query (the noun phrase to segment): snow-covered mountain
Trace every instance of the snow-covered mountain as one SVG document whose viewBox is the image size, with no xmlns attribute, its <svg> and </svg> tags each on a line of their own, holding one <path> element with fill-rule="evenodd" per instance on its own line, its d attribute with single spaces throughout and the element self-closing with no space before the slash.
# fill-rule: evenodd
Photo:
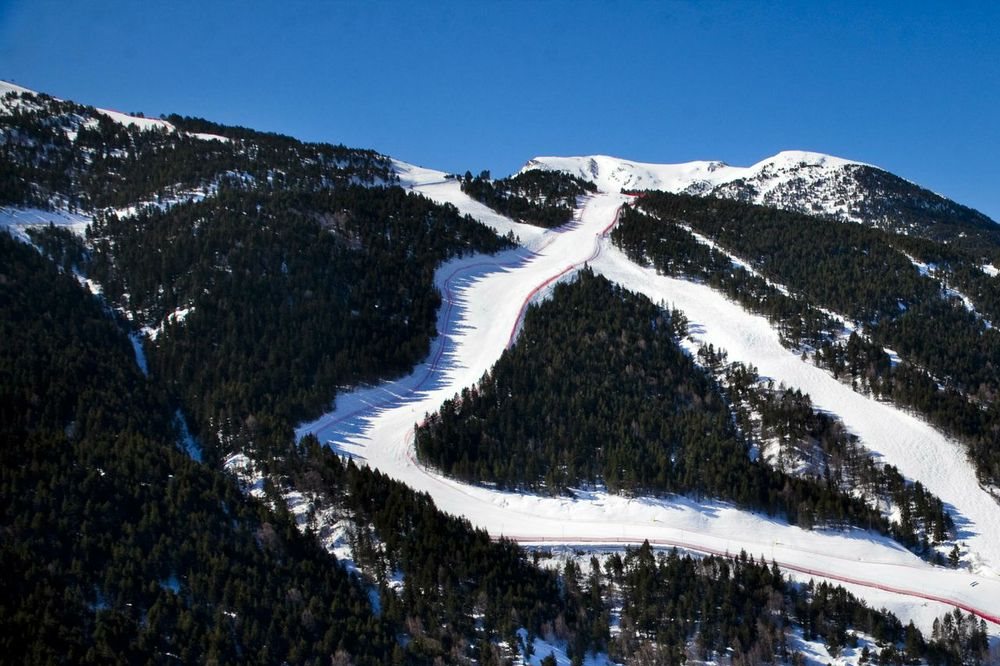
<svg viewBox="0 0 1000 666">
<path fill-rule="evenodd" d="M 717 196 L 840 220 L 864 223 L 901 232 L 944 238 L 951 234 L 941 233 L 955 227 L 996 230 L 997 224 L 982 213 L 954 202 L 875 166 L 815 152 L 783 151 L 748 167 L 731 166 L 719 161 L 698 161 L 675 164 L 650 164 L 601 155 L 574 157 L 537 157 L 527 162 L 521 171 L 539 169 L 561 171 L 594 182 L 602 191 L 639 190 L 657 190 L 703 196 Z"/>
<path fill-rule="evenodd" d="M 999 474 L 981 449 L 970 459 L 963 444 L 904 406 L 870 392 L 871 374 L 907 364 L 919 380 L 917 359 L 957 358 L 955 379 L 947 366 L 932 376 L 934 386 L 950 381 L 987 408 L 998 390 L 992 367 L 979 374 L 978 358 L 996 359 L 997 340 L 985 320 L 999 321 L 994 284 L 999 258 L 1000 225 L 875 166 L 816 153 L 784 152 L 745 168 L 714 162 L 646 164 L 609 157 L 539 157 L 525 165 L 530 180 L 565 181 L 564 173 L 591 181 L 603 192 L 572 195 L 571 220 L 550 229 L 525 223 L 523 216 L 493 208 L 518 191 L 508 178 L 490 182 L 492 200 L 469 186 L 471 180 L 401 162 L 373 151 L 315 144 L 179 116 L 156 120 L 75 104 L 0 82 L 0 139 L 7 175 L 0 178 L 0 222 L 81 279 L 132 322 L 136 361 L 152 388 L 170 381 L 186 403 L 177 414 L 187 451 L 197 436 L 200 465 L 222 462 L 247 494 L 295 519 L 282 534 L 312 533 L 368 586 L 376 613 L 382 598 L 373 581 L 388 580 L 385 594 L 427 583 L 469 618 L 481 612 L 479 599 L 507 600 L 503 590 L 467 593 L 441 587 L 434 574 L 449 569 L 467 590 L 470 579 L 440 553 L 462 556 L 473 526 L 535 547 L 592 548 L 603 558 L 613 549 L 644 542 L 704 554 L 749 553 L 780 565 L 790 580 L 822 579 L 848 585 L 873 608 L 887 607 L 929 635 L 935 619 L 958 604 L 1000 626 L 1000 519 L 996 507 Z M 881 516 L 907 525 L 907 532 L 881 533 L 859 521 L 819 521 L 810 528 L 724 497 L 679 495 L 644 488 L 620 495 L 599 484 L 557 496 L 447 478 L 415 452 L 414 423 L 481 381 L 517 339 L 532 341 L 525 314 L 581 269 L 655 302 L 672 304 L 690 323 L 684 351 L 716 350 L 813 402 L 802 422 L 821 411 L 860 442 L 852 455 L 891 464 L 898 479 L 942 503 L 957 526 L 936 532 L 908 500 L 888 496 L 874 471 L 856 488 Z M 877 319 L 847 315 L 870 275 L 895 276 L 885 322 L 907 319 L 866 348 L 886 364 L 858 362 L 861 389 L 789 342 L 792 318 L 771 319 L 705 278 L 739 270 L 759 280 L 759 294 L 809 313 L 832 313 L 828 351 Z M 621 189 L 710 195 L 955 240 L 968 234 L 970 256 L 937 257 L 943 245 L 898 238 L 850 224 L 835 224 L 717 200 L 620 194 Z M 675 231 L 672 255 L 686 270 L 664 271 L 647 256 L 628 254 L 628 211 L 652 217 L 656 198 L 679 200 L 682 214 L 652 218 L 652 233 L 635 244 L 652 249 L 662 227 Z M 439 509 L 469 521 L 467 531 L 388 527 L 342 503 L 350 495 L 392 514 L 439 520 L 431 509 L 398 502 L 404 486 Z M 818 271 L 814 261 L 798 260 L 803 269 L 776 274 L 750 238 L 775 239 L 789 247 L 818 247 L 871 258 Z M 813 446 L 815 428 L 803 436 L 800 458 L 781 452 L 791 435 L 764 428 L 763 408 L 756 408 L 761 427 L 747 435 L 751 459 L 796 473 L 796 460 L 832 458 Z M 332 482 L 320 443 L 399 484 L 387 503 L 384 487 L 362 481 L 353 489 Z M 746 237 L 725 237 L 691 223 L 696 208 L 719 218 L 724 208 L 748 226 Z M 846 286 L 849 302 L 828 303 L 803 272 Z M 433 535 L 434 550 L 407 563 L 392 550 L 418 543 L 417 535 Z M 750 227 L 755 218 L 793 218 L 780 235 Z M 448 640 L 467 639 L 435 614 L 412 631 L 444 626 Z M 170 575 L 160 592 L 188 595 L 192 583 Z M 923 317 L 935 346 L 926 352 L 911 332 Z M 288 448 L 283 438 L 294 425 L 298 442 L 315 435 L 316 448 Z M 264 416 L 283 425 L 275 459 Z M 844 495 L 816 495 L 828 504 L 857 498 L 847 476 Z M 30 318 L 12 309 L 9 298 L 0 306 L 0 322 Z M 298 603 L 278 585 L 277 602 L 261 593 L 264 604 Z M 225 607 L 216 618 L 251 617 L 240 607 Z M 28 405 L 11 413 L 33 414 L 37 389 L 30 386 Z M 852 655 L 836 661 L 824 653 L 813 662 L 855 664 Z M 0 287 L 9 289 L 16 272 L 2 268 Z M 531 582 L 528 558 L 521 558 L 520 580 Z M 812 516 L 820 503 L 808 498 L 799 505 Z M 273 540 L 262 526 L 251 547 Z M 483 545 L 481 560 L 505 561 Z M 562 387 L 580 364 L 566 364 Z M 951 568 L 934 563 L 953 551 Z M 917 294 L 938 307 L 917 308 Z M 540 206 L 553 202 L 546 194 L 530 200 Z M 623 379 L 641 361 L 621 365 Z M 237 636 L 247 654 L 257 644 Z M 825 241 L 810 231 L 839 232 Z M 957 402 L 932 404 L 938 414 Z M 988 424 L 972 434 L 989 437 Z"/>
</svg>

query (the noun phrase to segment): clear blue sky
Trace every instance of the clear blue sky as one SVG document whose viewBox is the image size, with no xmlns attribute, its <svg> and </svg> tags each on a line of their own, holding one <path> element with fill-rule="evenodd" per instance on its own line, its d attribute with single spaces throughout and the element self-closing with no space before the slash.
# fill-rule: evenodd
<svg viewBox="0 0 1000 666">
<path fill-rule="evenodd" d="M 994 2 L 735 2 L 407 2 L 150 2 L 0 0 L 0 78 L 79 102 L 152 115 L 173 112 L 377 150 L 411 162 L 451 171 L 487 169 L 505 176 L 533 156 L 601 153 L 659 163 L 713 158 L 744 166 L 783 149 L 813 150 L 874 163 L 1000 219 L 1000 7 Z"/>
</svg>

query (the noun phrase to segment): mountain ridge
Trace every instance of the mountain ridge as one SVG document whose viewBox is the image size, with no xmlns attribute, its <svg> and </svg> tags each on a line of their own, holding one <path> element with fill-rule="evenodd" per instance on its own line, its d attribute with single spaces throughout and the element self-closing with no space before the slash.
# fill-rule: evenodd
<svg viewBox="0 0 1000 666">
<path fill-rule="evenodd" d="M 671 193 L 720 197 L 818 216 L 839 221 L 862 223 L 898 233 L 952 242 L 963 231 L 986 232 L 994 243 L 1000 239 L 1000 225 L 984 214 L 874 165 L 816 152 L 785 150 L 747 167 L 731 166 L 721 161 L 696 161 L 672 164 L 646 163 L 603 155 L 567 157 L 538 156 L 528 161 L 519 172 L 536 169 L 565 172 L 592 182 L 605 191 L 663 190 Z"/>
</svg>

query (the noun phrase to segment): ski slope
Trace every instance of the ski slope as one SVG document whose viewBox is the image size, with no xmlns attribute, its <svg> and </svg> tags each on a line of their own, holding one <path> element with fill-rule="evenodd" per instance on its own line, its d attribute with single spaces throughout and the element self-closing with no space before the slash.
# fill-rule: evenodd
<svg viewBox="0 0 1000 666">
<path fill-rule="evenodd" d="M 573 225 L 545 232 L 493 215 L 484 221 L 499 230 L 513 230 L 526 240 L 526 248 L 491 257 L 472 257 L 450 262 L 436 273 L 445 300 L 437 323 L 440 334 L 428 359 L 406 378 L 340 395 L 333 411 L 297 430 L 298 437 L 310 433 L 340 452 L 431 495 L 442 510 L 468 518 L 474 525 L 528 544 L 572 544 L 619 545 L 644 541 L 709 553 L 737 553 L 741 550 L 776 561 L 794 576 L 821 576 L 849 584 L 851 590 L 929 631 L 931 620 L 957 604 L 994 619 L 1000 617 L 1000 527 L 998 506 L 975 484 L 975 476 L 958 447 L 917 419 L 858 394 L 784 348 L 766 320 L 750 315 L 703 285 L 663 277 L 630 262 L 608 243 L 605 235 L 627 195 L 601 193 L 585 200 Z M 459 483 L 417 463 L 412 448 L 412 427 L 458 391 L 476 382 L 506 348 L 527 302 L 546 295 L 548 285 L 572 275 L 585 262 L 618 283 L 684 310 L 696 339 L 727 349 L 732 359 L 757 364 L 762 374 L 812 394 L 815 404 L 836 414 L 872 448 L 912 479 L 919 479 L 950 505 L 967 549 L 965 569 L 953 570 L 931 566 L 889 539 L 862 530 L 809 531 L 717 501 L 696 501 L 682 497 L 631 499 L 596 490 L 578 491 L 574 497 L 545 497 Z M 400 178 L 407 187 L 479 217 L 479 205 L 462 195 L 459 184 L 439 173 L 407 165 Z"/>
</svg>

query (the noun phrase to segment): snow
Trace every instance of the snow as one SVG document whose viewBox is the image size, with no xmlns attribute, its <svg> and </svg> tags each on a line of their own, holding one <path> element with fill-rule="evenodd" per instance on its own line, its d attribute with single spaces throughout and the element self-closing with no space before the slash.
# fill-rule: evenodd
<svg viewBox="0 0 1000 666">
<path fill-rule="evenodd" d="M 95 108 L 97 112 L 124 126 L 135 127 L 142 131 L 148 131 L 155 130 L 169 132 L 177 131 L 173 124 L 165 120 L 132 115 L 109 109 Z M 37 92 L 6 81 L 0 81 L 0 99 L 9 93 L 38 95 Z M 223 142 L 229 142 L 230 138 L 213 134 L 188 132 L 187 135 L 202 140 L 213 140 Z M 10 101 L 1 101 L 0 107 L 13 108 Z M 76 133 L 72 131 L 68 133 L 71 140 L 75 140 Z"/>
<path fill-rule="evenodd" d="M 159 335 L 163 332 L 166 325 L 169 324 L 174 325 L 182 323 L 194 309 L 193 305 L 185 307 L 180 307 L 167 315 L 156 327 L 146 326 L 142 327 L 142 334 L 151 340 L 155 341 Z"/>
<path fill-rule="evenodd" d="M 231 138 L 219 135 L 207 133 L 191 132 L 187 132 L 188 136 L 205 141 L 218 141 L 223 143 L 227 143 L 231 142 Z"/>
<path fill-rule="evenodd" d="M 700 193 L 740 179 L 765 179 L 771 189 L 799 174 L 803 166 L 825 171 L 840 169 L 848 165 L 862 165 L 862 163 L 818 153 L 802 151 L 784 151 L 748 167 L 734 167 L 718 161 L 697 161 L 675 164 L 657 164 L 632 161 L 604 155 L 576 157 L 537 157 L 527 162 L 521 171 L 536 169 L 562 171 L 592 182 L 605 192 L 616 192 L 622 190 L 661 190 L 675 193 L 689 191 Z"/>
<path fill-rule="evenodd" d="M 532 644 L 533 652 L 531 657 L 525 661 L 523 651 L 514 663 L 525 666 L 539 666 L 545 657 L 553 656 L 559 666 L 568 666 L 573 662 L 567 654 L 567 645 L 565 641 L 557 641 L 552 636 L 548 639 L 541 637 L 535 637 Z M 583 662 L 585 666 L 608 666 L 614 663 L 604 654 L 598 654 L 588 653 Z M 522 644 L 527 640 L 528 632 L 524 629 L 520 629 L 517 633 Z"/>
<path fill-rule="evenodd" d="M 707 195 L 734 199 L 814 215 L 822 215 L 846 221 L 865 222 L 859 211 L 878 196 L 858 181 L 857 172 L 860 167 L 877 168 L 863 163 L 814 152 L 800 151 L 784 151 L 746 167 L 734 167 L 718 161 L 699 161 L 676 164 L 651 164 L 602 155 L 577 157 L 537 157 L 526 163 L 522 170 L 535 169 L 559 170 L 589 180 L 606 192 L 626 190 L 657 190 L 703 196 Z"/>
<path fill-rule="evenodd" d="M 174 125 L 166 121 L 153 118 L 146 118 L 127 114 L 112 110 L 97 108 L 97 112 L 122 125 L 135 127 L 142 131 L 158 130 L 168 132 L 176 131 Z"/>
<path fill-rule="evenodd" d="M 0 227 L 8 229 L 9 233 L 24 240 L 29 241 L 25 232 L 27 228 L 53 225 L 67 228 L 81 237 L 85 235 L 87 226 L 92 222 L 92 218 L 86 215 L 60 210 L 47 210 L 35 208 L 0 206 Z"/>
<path fill-rule="evenodd" d="M 335 410 L 297 429 L 297 437 L 312 433 L 340 453 L 378 469 L 420 491 L 427 491 L 443 511 L 463 516 L 494 535 L 507 535 L 524 543 L 624 545 L 648 539 L 664 547 L 675 545 L 699 552 L 735 553 L 742 549 L 776 560 L 780 565 L 821 573 L 837 581 L 847 577 L 866 584 L 855 586 L 863 598 L 880 599 L 891 596 L 901 617 L 926 623 L 925 602 L 946 610 L 945 604 L 870 589 L 875 584 L 954 600 L 996 614 L 1000 613 L 1000 512 L 995 501 L 979 485 L 962 448 L 916 417 L 857 393 L 781 345 L 777 334 L 764 318 L 751 315 L 706 286 L 662 276 L 633 264 L 601 236 L 628 196 L 606 193 L 587 200 L 578 224 L 549 235 L 536 253 L 515 250 L 495 257 L 467 257 L 442 266 L 436 277 L 445 299 L 438 322 L 440 333 L 427 360 L 403 379 L 339 395 Z M 812 395 L 815 406 L 839 416 L 864 445 L 942 498 L 953 512 L 961 540 L 971 552 L 959 571 L 931 566 L 891 540 L 862 530 L 806 531 L 778 519 L 745 511 L 725 502 L 678 497 L 628 498 L 599 491 L 578 491 L 574 497 L 545 497 L 462 484 L 417 463 L 412 448 L 412 426 L 458 391 L 476 382 L 506 347 L 527 299 L 537 297 L 536 286 L 588 261 L 598 271 L 627 287 L 683 310 L 691 322 L 696 341 L 728 350 L 730 359 L 755 364 L 763 375 Z"/>
<path fill-rule="evenodd" d="M 10 82 L 0 80 L 0 96 L 1 98 L 9 93 L 26 94 L 36 94 L 31 90 Z"/>
<path fill-rule="evenodd" d="M 180 438 L 179 442 L 184 451 L 196 462 L 202 462 L 202 451 L 200 446 L 197 441 L 191 433 L 186 419 L 182 411 L 179 408 L 175 413 L 175 421 L 178 427 Z M 148 375 L 148 371 L 143 371 Z"/>
<path fill-rule="evenodd" d="M 137 365 L 144 376 L 149 376 L 149 371 L 148 364 L 143 345 L 143 336 L 139 333 L 133 332 L 129 334 L 129 338 L 132 345 Z"/>
<path fill-rule="evenodd" d="M 939 280 L 944 293 L 947 297 L 959 300 L 965 309 L 976 316 L 984 324 L 986 328 L 993 328 L 992 323 L 984 317 L 977 311 L 973 302 L 966 294 L 948 284 L 943 275 L 939 273 L 937 265 L 932 263 L 930 264 L 920 261 L 907 253 L 903 253 L 917 269 L 921 276 L 928 277 Z M 989 273 L 984 265 L 983 272 Z"/>
<path fill-rule="evenodd" d="M 264 490 L 265 478 L 257 469 L 253 461 L 243 453 L 234 453 L 226 458 L 223 464 L 223 469 L 237 479 L 244 493 L 257 499 L 264 499 L 266 495 Z"/>
<path fill-rule="evenodd" d="M 516 222 L 498 213 L 462 192 L 460 180 L 453 178 L 446 178 L 447 173 L 410 164 L 393 159 L 393 169 L 400 181 L 400 186 L 424 196 L 440 204 L 450 204 L 456 206 L 462 214 L 467 214 L 491 228 L 500 235 L 514 234 L 525 247 L 536 247 L 547 230 L 532 225 Z"/>
<path fill-rule="evenodd" d="M 984 273 L 991 277 L 995 277 L 1000 274 L 1000 270 L 992 264 L 984 264 L 981 268 Z"/>
<path fill-rule="evenodd" d="M 122 125 L 139 127 L 143 131 L 156 129 L 166 131 L 175 131 L 174 126 L 169 122 L 158 119 L 138 117 L 112 110 L 96 108 L 97 112 Z M 38 95 L 38 92 L 4 81 L 0 81 L 0 98 L 10 93 Z M 4 104 L 9 108 L 10 102 Z"/>
</svg>

